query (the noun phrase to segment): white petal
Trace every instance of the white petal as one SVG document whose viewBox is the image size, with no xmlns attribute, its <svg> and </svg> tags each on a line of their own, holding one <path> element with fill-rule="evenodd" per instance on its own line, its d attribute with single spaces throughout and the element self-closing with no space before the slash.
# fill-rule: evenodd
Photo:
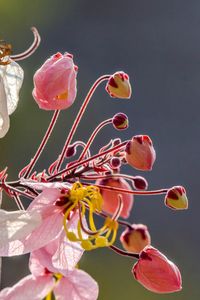
<svg viewBox="0 0 200 300">
<path fill-rule="evenodd" d="M 8 114 L 11 115 L 15 110 L 17 106 L 19 99 L 19 92 L 23 82 L 24 74 L 23 70 L 16 62 L 12 61 L 11 62 L 11 63 L 5 66 L 0 66 L 0 77 L 2 77 L 4 83 L 5 93 L 6 91 L 7 104 Z"/>
<path fill-rule="evenodd" d="M 62 188 L 71 188 L 72 186 L 72 184 L 59 182 L 38 182 L 34 180 L 30 179 L 26 179 L 22 178 L 20 179 L 20 183 L 29 187 L 39 190 L 43 190 L 49 188 L 57 188 L 55 189 Z"/>
<path fill-rule="evenodd" d="M 7 100 L 4 85 L 3 79 L 2 78 L 0 74 L 0 138 L 3 138 L 5 136 L 9 129 L 10 123 L 8 113 L 7 104 Z"/>
<path fill-rule="evenodd" d="M 54 289 L 55 297 L 56 295 L 56 300 L 97 300 L 99 291 L 97 282 L 88 274 L 85 272 L 81 270 L 75 270 L 72 272 L 70 272 L 69 276 L 61 278 L 56 285 Z"/>
<path fill-rule="evenodd" d="M 23 238 L 30 234 L 31 232 L 41 224 L 41 218 L 40 214 L 35 211 L 28 212 L 24 211 L 18 211 L 8 212 L 1 209 L 0 212 L 0 248 L 5 246 L 9 244 L 9 242 Z"/>
</svg>

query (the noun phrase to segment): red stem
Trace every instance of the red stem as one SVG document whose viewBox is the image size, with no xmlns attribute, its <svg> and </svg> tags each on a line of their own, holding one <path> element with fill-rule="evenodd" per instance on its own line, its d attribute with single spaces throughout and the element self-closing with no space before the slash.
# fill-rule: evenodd
<svg viewBox="0 0 200 300">
<path fill-rule="evenodd" d="M 34 35 L 34 40 L 31 46 L 25 51 L 19 54 L 15 55 L 11 55 L 10 58 L 15 61 L 19 61 L 24 59 L 28 57 L 34 53 L 38 47 L 40 43 L 41 39 L 39 34 L 36 28 L 34 27 L 31 28 L 31 29 Z"/>
<path fill-rule="evenodd" d="M 51 134 L 55 125 L 60 111 L 58 110 L 57 109 L 54 113 L 49 125 L 49 126 L 41 143 L 34 157 L 31 161 L 25 173 L 24 178 L 27 178 L 30 174 L 33 168 L 40 156 L 45 146 L 48 141 Z"/>
<path fill-rule="evenodd" d="M 167 194 L 165 193 L 169 190 L 167 189 L 154 190 L 148 191 L 136 191 L 125 189 L 108 186 L 100 185 L 95 184 L 95 186 L 99 187 L 101 189 L 108 190 L 110 191 L 123 193 L 137 195 L 154 195 Z M 82 183 L 85 185 L 93 185 L 90 183 Z"/>
<path fill-rule="evenodd" d="M 90 137 L 87 143 L 80 156 L 78 160 L 78 162 L 82 160 L 84 158 L 85 154 L 91 145 L 94 139 L 97 134 L 102 128 L 108 124 L 112 123 L 112 119 L 107 119 L 109 120 L 106 120 L 99 124 L 94 131 Z"/>
<path fill-rule="evenodd" d="M 78 162 L 73 165 L 58 172 L 58 173 L 51 176 L 47 178 L 48 181 L 52 181 L 52 180 L 60 175 L 61 175 L 66 172 L 68 172 L 74 169 L 75 169 L 80 166 L 99 157 L 103 156 L 111 152 L 112 152 L 116 151 L 125 146 L 126 146 L 127 142 L 128 141 L 124 141 L 124 142 L 116 146 L 101 153 L 99 153 L 89 158 L 82 161 Z"/>
<path fill-rule="evenodd" d="M 80 121 L 85 111 L 90 100 L 96 89 L 99 85 L 102 82 L 109 79 L 110 77 L 110 75 L 105 75 L 103 76 L 102 76 L 98 79 L 95 82 L 92 86 L 87 95 L 82 105 L 76 118 L 70 131 L 64 146 L 62 151 L 59 157 L 57 165 L 55 170 L 58 171 L 59 171 L 60 168 L 64 159 L 66 151 L 72 139 Z"/>
</svg>

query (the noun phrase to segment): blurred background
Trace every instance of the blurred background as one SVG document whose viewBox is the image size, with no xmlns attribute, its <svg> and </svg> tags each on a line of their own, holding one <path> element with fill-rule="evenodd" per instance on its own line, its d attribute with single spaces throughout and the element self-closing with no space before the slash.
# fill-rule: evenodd
<svg viewBox="0 0 200 300">
<path fill-rule="evenodd" d="M 58 51 L 74 53 L 74 61 L 79 66 L 78 81 L 78 94 L 76 102 L 70 109 L 63 111 L 46 149 L 37 165 L 37 170 L 42 170 L 57 157 L 71 125 L 87 91 L 98 76 L 124 69 L 130 76 L 133 92 L 131 100 L 112 99 L 105 93 L 103 84 L 96 92 L 76 134 L 76 138 L 86 140 L 98 123 L 120 111 L 129 115 L 130 128 L 124 132 L 116 132 L 111 126 L 106 127 L 97 138 L 92 149 L 93 153 L 113 137 L 129 138 L 137 134 L 148 134 L 152 139 L 157 152 L 157 159 L 152 172 L 147 173 L 137 172 L 127 166 L 123 171 L 131 175 L 139 174 L 147 178 L 150 189 L 169 187 L 175 185 L 184 185 L 187 189 L 189 201 L 189 211 L 174 212 L 164 206 L 163 197 L 136 197 L 134 209 L 130 218 L 130 222 L 147 224 L 152 237 L 152 244 L 164 253 L 180 267 L 183 278 L 183 289 L 180 293 L 169 295 L 158 295 L 148 292 L 133 279 L 131 272 L 134 261 L 121 257 L 107 249 L 86 253 L 80 263 L 80 267 L 87 271 L 98 281 L 100 288 L 99 300 L 141 299 L 143 300 L 170 299 L 199 299 L 200 266 L 199 261 L 200 244 L 199 231 L 199 213 L 200 209 L 199 194 L 199 161 L 200 139 L 199 129 L 200 89 L 200 0 L 172 0 L 126 0 L 122 1 L 104 0 L 99 1 L 83 0 L 36 0 L 32 1 L 22 0 L 0 0 L 0 37 L 13 44 L 14 53 L 18 53 L 26 49 L 32 41 L 31 26 L 36 26 L 41 34 L 42 42 L 37 52 L 31 57 L 20 63 L 25 72 L 25 79 L 20 95 L 20 102 L 16 111 L 11 117 L 11 128 L 5 138 L 0 140 L 0 170 L 8 166 L 10 180 L 15 179 L 19 171 L 30 159 L 40 142 L 53 113 L 40 110 L 32 97 L 32 78 L 34 73 L 46 58 Z M 2 288 L 13 284 L 28 273 L 28 256 L 15 258 L 3 259 Z M 3 207 L 11 209 L 12 202 L 4 196 Z"/>
</svg>

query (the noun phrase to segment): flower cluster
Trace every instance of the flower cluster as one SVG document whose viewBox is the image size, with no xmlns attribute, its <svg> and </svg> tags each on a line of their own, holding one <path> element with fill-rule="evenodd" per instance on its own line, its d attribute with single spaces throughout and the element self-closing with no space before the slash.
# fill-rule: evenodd
<svg viewBox="0 0 200 300">
<path fill-rule="evenodd" d="M 131 257 L 137 261 L 132 269 L 133 277 L 148 290 L 157 293 L 169 293 L 181 290 L 181 275 L 178 267 L 159 251 L 151 246 L 151 239 L 147 226 L 140 224 L 132 224 L 123 219 L 129 218 L 134 202 L 134 196 L 144 195 L 165 195 L 164 204 L 174 210 L 188 209 L 188 202 L 185 189 L 181 186 L 177 186 L 155 190 L 148 190 L 148 184 L 145 178 L 137 175 L 133 176 L 121 173 L 121 169 L 125 163 L 136 170 L 149 171 L 153 168 L 156 157 L 156 153 L 151 138 L 146 135 L 135 135 L 129 140 L 123 141 L 119 138 L 112 139 L 95 154 L 91 153 L 90 146 L 101 129 L 110 124 L 118 131 L 128 129 L 128 118 L 124 113 L 120 112 L 108 119 L 101 122 L 95 129 L 87 141 L 74 141 L 74 135 L 84 113 L 96 89 L 102 82 L 106 82 L 106 91 L 112 98 L 130 99 L 132 91 L 128 75 L 122 71 L 102 76 L 95 81 L 85 98 L 67 137 L 62 150 L 53 163 L 46 170 L 34 171 L 35 165 L 43 151 L 57 121 L 60 111 L 66 109 L 72 105 L 76 98 L 77 91 L 76 82 L 78 67 L 74 64 L 72 55 L 68 53 L 62 54 L 58 52 L 49 58 L 38 70 L 34 76 L 33 97 L 41 109 L 54 111 L 52 119 L 41 143 L 32 159 L 19 173 L 19 179 L 15 181 L 7 181 L 8 173 L 7 167 L 0 172 L 0 198 L 3 191 L 7 193 L 17 204 L 18 210 L 10 212 L 0 209 L 0 256 L 7 256 L 21 255 L 30 252 L 29 268 L 31 273 L 12 287 L 4 289 L 0 293 L 0 300 L 51 299 L 54 294 L 55 299 L 64 300 L 82 299 L 87 300 L 94 300 L 98 298 L 98 284 L 87 273 L 78 269 L 77 265 L 84 252 L 93 250 L 104 246 L 122 256 Z M 16 109 L 23 78 L 23 71 L 16 61 L 27 57 L 34 52 L 40 42 L 40 37 L 37 30 L 33 28 L 35 40 L 28 50 L 21 54 L 11 56 L 11 45 L 4 43 L 0 44 L 0 137 L 4 137 L 9 128 L 9 115 Z M 125 228 L 120 237 L 122 248 L 115 246 L 119 228 Z M 21 195 L 32 201 L 26 210 L 22 206 Z M 96 215 L 102 219 L 102 226 L 98 225 Z"/>
</svg>

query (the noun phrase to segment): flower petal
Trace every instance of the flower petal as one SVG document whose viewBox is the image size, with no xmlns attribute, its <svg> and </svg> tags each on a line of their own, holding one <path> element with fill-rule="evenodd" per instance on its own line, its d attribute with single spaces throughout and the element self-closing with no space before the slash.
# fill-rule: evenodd
<svg viewBox="0 0 200 300">
<path fill-rule="evenodd" d="M 4 85 L 3 79 L 2 78 L 0 74 L 0 138 L 3 138 L 9 130 L 10 124 L 8 113 L 7 104 L 7 100 Z"/>
<path fill-rule="evenodd" d="M 17 283 L 17 284 L 10 288 L 3 289 L 0 293 L 0 300 L 29 300 L 27 299 L 36 300 L 40 300 L 42 299 L 53 289 L 55 282 L 52 276 L 49 275 L 37 277 L 37 278 L 31 275 L 29 275 L 24 278 Z"/>
<path fill-rule="evenodd" d="M 60 236 L 58 242 L 59 247 L 57 247 L 57 251 L 53 254 L 52 259 L 52 263 L 55 268 L 59 270 L 59 272 L 65 275 L 70 271 L 74 270 L 75 267 L 81 258 L 83 254 L 84 251 L 79 242 L 72 242 L 68 240 L 64 231 L 63 231 Z M 77 224 L 79 219 L 78 214 L 77 212 L 68 223 L 68 227 L 70 231 L 75 233 L 76 237 L 77 235 Z"/>
<path fill-rule="evenodd" d="M 54 293 L 56 297 L 56 300 L 96 300 L 98 297 L 98 293 L 99 291 L 97 282 L 88 274 L 84 271 L 75 269 L 73 272 L 70 272 L 69 276 L 61 278 L 57 283 L 55 287 L 54 288 Z"/>
<path fill-rule="evenodd" d="M 23 70 L 15 61 L 11 61 L 11 63 L 5 66 L 0 66 L 0 77 L 2 77 L 4 84 L 5 91 L 7 100 L 7 104 L 8 114 L 11 115 L 15 110 L 17 106 L 19 99 L 19 92 L 23 82 L 24 74 Z"/>
<path fill-rule="evenodd" d="M 39 190 L 43 190 L 49 188 L 61 189 L 64 188 L 71 188 L 72 184 L 70 184 L 66 182 L 65 183 L 61 182 L 39 182 L 31 179 L 27 179 L 21 178 L 20 181 L 20 183 L 25 185 L 31 188 L 33 188 Z"/>
<path fill-rule="evenodd" d="M 8 243 L 14 240 L 18 240 L 27 236 L 28 235 L 36 228 L 41 224 L 41 216 L 38 212 L 34 211 L 30 212 L 22 211 L 17 211 L 9 212 L 2 210 L 0 210 L 0 248 L 3 246 L 8 245 Z"/>
<path fill-rule="evenodd" d="M 57 238 L 44 247 L 37 250 L 31 253 L 29 267 L 32 273 L 36 276 L 44 274 L 44 270 L 46 269 L 51 272 L 56 273 L 60 273 L 67 277 L 69 272 L 74 270 L 75 267 L 79 261 L 84 251 L 81 246 L 79 242 L 70 242 L 67 238 L 64 229 Z M 77 236 L 77 230 L 78 214 L 75 214 L 73 218 L 68 222 L 68 226 Z"/>
</svg>

